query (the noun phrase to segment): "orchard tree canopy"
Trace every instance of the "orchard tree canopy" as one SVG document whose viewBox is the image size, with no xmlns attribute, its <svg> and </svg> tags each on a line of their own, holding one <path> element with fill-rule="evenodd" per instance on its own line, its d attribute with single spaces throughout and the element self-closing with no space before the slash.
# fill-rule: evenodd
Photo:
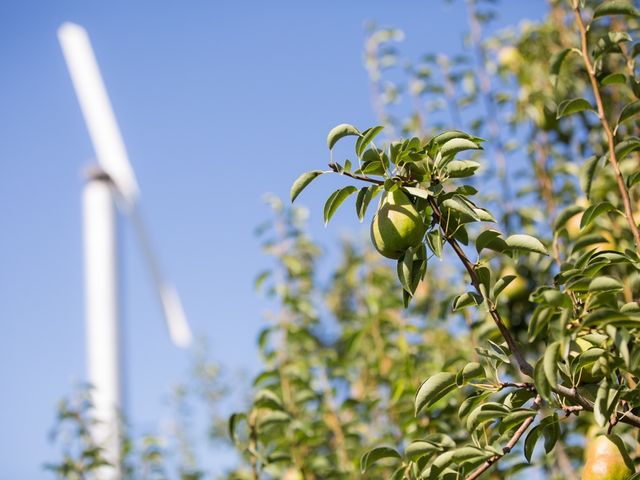
<svg viewBox="0 0 640 480">
<path fill-rule="evenodd" d="M 317 272 L 322 250 L 305 234 L 305 209 L 271 198 L 275 217 L 262 231 L 265 251 L 274 258 L 274 268 L 259 275 L 256 285 L 277 300 L 279 307 L 257 339 L 265 367 L 253 380 L 251 400 L 229 417 L 228 432 L 241 460 L 228 479 L 398 479 L 553 478 L 561 479 L 634 478 L 640 455 L 640 394 L 636 387 L 640 376 L 640 122 L 640 86 L 636 64 L 640 10 L 631 0 L 550 0 L 547 19 L 488 35 L 493 18 L 501 13 L 499 1 L 466 0 L 456 2 L 468 10 L 469 27 L 465 49 L 452 57 L 428 51 L 416 61 L 402 57 L 397 45 L 400 30 L 370 28 L 364 50 L 379 126 L 352 125 L 339 118 L 327 136 L 328 162 L 292 181 L 291 200 L 298 204 L 319 176 L 333 176 L 333 184 L 322 213 L 326 224 L 340 207 L 354 209 L 355 219 L 371 224 L 371 246 L 345 240 L 340 260 L 324 283 Z"/>
</svg>

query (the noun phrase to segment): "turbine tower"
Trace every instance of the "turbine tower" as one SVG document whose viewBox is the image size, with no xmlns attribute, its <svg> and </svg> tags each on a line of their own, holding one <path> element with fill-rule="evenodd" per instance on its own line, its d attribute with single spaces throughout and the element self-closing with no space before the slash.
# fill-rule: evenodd
<svg viewBox="0 0 640 480">
<path fill-rule="evenodd" d="M 117 209 L 131 221 L 139 238 L 143 252 L 160 300 L 171 339 L 178 347 L 186 347 L 191 343 L 192 336 L 176 290 L 163 279 L 140 216 L 138 203 L 139 190 L 86 30 L 77 24 L 65 23 L 59 28 L 58 36 L 73 84 L 95 152 L 98 164 L 89 171 L 83 193 L 83 218 L 87 363 L 87 368 L 96 423 L 91 432 L 96 443 L 103 448 L 106 459 L 111 465 L 98 470 L 98 480 L 114 480 L 120 478 L 121 451 L 122 367 L 120 359 L 120 330 L 118 286 Z"/>
</svg>

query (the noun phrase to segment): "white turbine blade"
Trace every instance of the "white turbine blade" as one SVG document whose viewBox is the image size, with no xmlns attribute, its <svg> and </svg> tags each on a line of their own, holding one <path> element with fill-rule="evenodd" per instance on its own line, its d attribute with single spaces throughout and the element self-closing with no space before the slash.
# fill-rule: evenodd
<svg viewBox="0 0 640 480">
<path fill-rule="evenodd" d="M 192 335 L 184 313 L 180 299 L 175 288 L 171 285 L 162 285 L 160 288 L 161 301 L 165 312 L 166 321 L 170 336 L 175 345 L 182 348 L 188 347 L 191 343 L 192 339 Z"/>
<path fill-rule="evenodd" d="M 120 193 L 130 205 L 138 197 L 138 187 L 107 93 L 87 32 L 79 25 L 67 22 L 58 29 L 58 36 L 69 71 L 94 148 L 98 160 L 101 166 L 114 182 Z"/>
<path fill-rule="evenodd" d="M 161 303 L 167 326 L 171 338 L 174 344 L 179 347 L 184 348 L 188 347 L 192 340 L 192 335 L 177 292 L 174 287 L 165 282 L 162 276 L 155 256 L 153 252 L 137 206 L 134 205 L 130 212 L 130 216 L 138 236 Z"/>
</svg>

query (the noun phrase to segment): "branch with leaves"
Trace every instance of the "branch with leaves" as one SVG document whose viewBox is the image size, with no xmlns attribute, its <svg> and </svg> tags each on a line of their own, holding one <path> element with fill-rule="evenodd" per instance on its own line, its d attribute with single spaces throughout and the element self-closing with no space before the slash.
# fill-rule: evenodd
<svg viewBox="0 0 640 480">
<path fill-rule="evenodd" d="M 356 168 L 348 161 L 343 165 L 331 159 L 329 172 L 370 184 L 360 189 L 354 186 L 341 187 L 329 197 L 323 210 L 326 224 L 341 204 L 351 195 L 357 192 L 356 209 L 358 217 L 362 220 L 371 201 L 377 194 L 381 195 L 371 229 L 372 243 L 383 256 L 397 259 L 397 273 L 406 306 L 427 271 L 428 251 L 434 256 L 443 257 L 443 244 L 449 245 L 469 276 L 473 291 L 460 294 L 453 301 L 453 312 L 472 306 L 481 307 L 493 321 L 507 347 L 492 344 L 501 361 L 493 366 L 511 363 L 518 368 L 515 372 L 532 379 L 534 383 L 520 390 L 536 397 L 531 408 L 516 416 L 519 427 L 503 449 L 487 456 L 491 449 L 475 451 L 474 460 L 483 459 L 470 478 L 476 478 L 506 455 L 533 424 L 543 398 L 551 405 L 566 412 L 593 411 L 598 418 L 609 418 L 640 428 L 640 419 L 628 409 L 620 412 L 616 396 L 608 397 L 609 385 L 604 384 L 596 399 L 588 398 L 581 389 L 580 382 L 572 377 L 569 386 L 558 378 L 558 360 L 571 361 L 561 350 L 563 340 L 551 342 L 535 367 L 527 361 L 525 354 L 499 312 L 498 301 L 500 295 L 515 277 L 511 275 L 494 280 L 486 261 L 471 262 L 461 243 L 469 246 L 473 224 L 495 221 L 491 213 L 476 204 L 471 198 L 478 191 L 470 185 L 455 185 L 455 180 L 472 176 L 480 164 L 474 160 L 456 160 L 458 152 L 480 150 L 482 139 L 459 131 L 446 131 L 428 140 L 413 138 L 391 143 L 382 150 L 373 141 L 382 130 L 380 126 L 361 131 L 351 125 L 341 124 L 330 132 L 327 141 L 330 151 L 343 137 L 356 136 L 355 150 L 359 162 Z M 431 408 L 456 388 L 480 387 L 472 381 L 484 375 L 485 366 L 473 362 L 457 373 L 443 372 L 432 376 L 417 390 L 414 413 Z M 520 254 L 549 254 L 540 240 L 527 234 L 516 234 L 503 238 L 500 231 L 490 228 L 479 231 L 474 241 L 479 256 L 484 249 L 510 257 Z M 541 287 L 531 297 L 543 309 L 555 308 L 568 317 L 578 315 L 574 323 L 581 328 L 586 327 L 591 319 L 604 315 L 605 310 L 584 310 L 583 301 L 584 294 L 579 291 L 566 292 L 550 287 Z M 328 172 L 317 170 L 301 175 L 293 184 L 291 194 L 292 201 L 317 177 Z M 445 469 L 461 454 L 455 448 L 450 455 L 437 457 L 428 468 Z M 366 466 L 375 459 L 399 455 L 394 449 L 378 450 L 365 461 Z M 543 420 L 557 438 L 556 414 Z M 527 438 L 529 452 L 541 432 L 537 426 Z M 588 291 L 597 292 L 601 281 L 594 279 Z M 416 230 L 422 233 L 416 241 L 414 234 Z M 498 413 L 511 415 L 509 409 Z M 475 463 L 468 461 L 462 463 L 468 466 Z M 487 360 L 495 355 L 487 352 Z M 507 382 L 513 386 L 521 383 Z"/>
<path fill-rule="evenodd" d="M 599 84 L 589 50 L 587 34 L 587 27 L 583 19 L 579 1 L 575 0 L 573 7 L 577 26 L 579 30 L 581 43 L 580 47 L 581 55 L 591 86 L 593 95 L 595 99 L 597 108 L 597 114 L 607 139 L 608 159 L 612 166 L 616 182 L 623 204 L 625 216 L 634 238 L 636 251 L 640 254 L 640 230 L 635 220 L 628 190 L 619 163 L 614 131 L 609 122 L 604 106 Z M 622 13 L 628 9 L 624 2 L 620 2 L 620 7 L 609 12 L 607 2 L 594 10 L 594 19 L 613 13 Z M 610 42 L 615 44 L 624 41 L 626 37 L 619 35 L 609 34 L 608 38 Z M 583 99 L 577 99 L 572 103 L 575 105 Z M 567 108 L 572 104 L 566 104 Z"/>
</svg>

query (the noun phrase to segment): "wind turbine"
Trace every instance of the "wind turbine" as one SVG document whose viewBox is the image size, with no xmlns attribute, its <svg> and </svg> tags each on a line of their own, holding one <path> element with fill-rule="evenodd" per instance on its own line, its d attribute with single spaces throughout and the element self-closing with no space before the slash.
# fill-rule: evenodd
<svg viewBox="0 0 640 480">
<path fill-rule="evenodd" d="M 85 296 L 88 376 L 91 386 L 96 423 L 91 432 L 94 439 L 104 450 L 105 457 L 111 466 L 102 468 L 98 474 L 100 480 L 112 480 L 120 477 L 122 387 L 121 380 L 119 302 L 118 296 L 117 209 L 130 219 L 140 240 L 146 261 L 159 296 L 171 339 L 178 347 L 186 347 L 191 343 L 192 336 L 176 290 L 163 279 L 140 216 L 138 204 L 139 190 L 86 30 L 77 24 L 65 23 L 58 29 L 58 36 L 94 149 L 98 163 L 89 173 L 83 192 L 83 221 L 85 276 Z"/>
</svg>

